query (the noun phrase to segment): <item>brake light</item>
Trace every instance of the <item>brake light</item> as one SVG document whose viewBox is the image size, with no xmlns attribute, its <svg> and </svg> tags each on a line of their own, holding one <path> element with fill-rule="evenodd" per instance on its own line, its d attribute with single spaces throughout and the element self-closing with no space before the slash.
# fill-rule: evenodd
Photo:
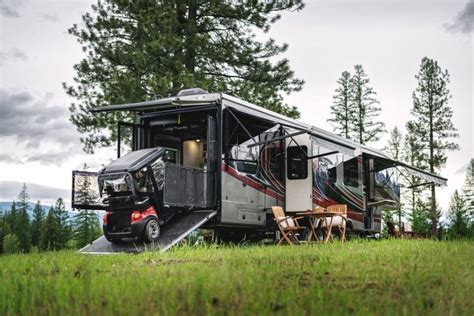
<svg viewBox="0 0 474 316">
<path fill-rule="evenodd" d="M 131 221 L 132 223 L 137 222 L 151 215 L 157 216 L 157 214 L 153 206 L 151 206 L 142 212 L 138 211 L 133 211 L 131 215 Z"/>
<path fill-rule="evenodd" d="M 134 222 L 140 220 L 142 218 L 142 214 L 138 211 L 133 211 L 132 215 L 131 216 L 132 222 Z"/>
<path fill-rule="evenodd" d="M 106 225 L 107 225 L 108 215 L 110 215 L 110 212 L 107 211 L 103 217 L 103 224 Z"/>
</svg>

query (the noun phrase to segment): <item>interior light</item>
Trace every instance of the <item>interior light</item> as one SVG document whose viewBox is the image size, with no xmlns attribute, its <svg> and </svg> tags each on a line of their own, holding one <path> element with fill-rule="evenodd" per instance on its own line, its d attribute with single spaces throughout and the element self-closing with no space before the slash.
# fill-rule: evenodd
<svg viewBox="0 0 474 316">
<path fill-rule="evenodd" d="M 196 139 L 196 142 L 200 142 L 200 139 Z"/>
</svg>

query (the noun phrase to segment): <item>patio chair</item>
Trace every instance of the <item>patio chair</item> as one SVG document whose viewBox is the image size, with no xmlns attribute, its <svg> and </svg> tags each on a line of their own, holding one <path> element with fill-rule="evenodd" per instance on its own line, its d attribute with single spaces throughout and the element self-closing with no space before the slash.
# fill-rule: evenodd
<svg viewBox="0 0 474 316">
<path fill-rule="evenodd" d="M 387 226 L 388 232 L 391 237 L 397 238 L 401 238 L 401 232 L 396 229 L 394 224 L 391 222 L 387 222 Z"/>
<path fill-rule="evenodd" d="M 282 236 L 281 237 L 278 243 L 279 246 L 282 242 L 286 242 L 290 245 L 299 244 L 300 242 L 298 238 L 297 239 L 297 234 L 307 230 L 307 228 L 299 225 L 298 220 L 303 217 L 298 217 L 286 216 L 282 208 L 278 206 L 273 206 L 272 211 L 280 232 Z"/>
<path fill-rule="evenodd" d="M 343 204 L 336 205 L 331 205 L 326 208 L 327 212 L 335 213 L 339 213 L 340 215 L 332 217 L 332 229 L 336 228 L 339 232 L 341 237 L 341 241 L 346 241 L 346 233 L 347 211 L 347 205 Z M 321 221 L 321 228 L 325 234 L 330 234 L 333 232 L 329 232 L 327 226 L 331 220 L 329 217 L 326 221 Z"/>
</svg>

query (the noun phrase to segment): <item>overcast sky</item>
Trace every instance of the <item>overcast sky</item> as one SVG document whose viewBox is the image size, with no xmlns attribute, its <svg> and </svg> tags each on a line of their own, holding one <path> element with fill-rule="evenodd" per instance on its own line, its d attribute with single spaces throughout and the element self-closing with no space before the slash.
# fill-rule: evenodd
<svg viewBox="0 0 474 316">
<path fill-rule="evenodd" d="M 287 102 L 298 106 L 302 114 L 302 120 L 325 129 L 333 130 L 327 121 L 337 79 L 344 70 L 351 71 L 354 64 L 362 64 L 371 81 L 383 109 L 381 118 L 390 130 L 396 125 L 402 129 L 409 118 L 412 104 L 411 95 L 416 86 L 415 75 L 424 56 L 436 59 L 451 75 L 450 89 L 453 97 L 449 102 L 454 111 L 454 123 L 459 128 L 461 150 L 450 154 L 442 175 L 449 178 L 449 187 L 439 190 L 441 206 L 446 210 L 451 193 L 462 186 L 466 166 L 473 153 L 474 145 L 472 124 L 474 120 L 473 103 L 473 58 L 472 36 L 474 16 L 474 1 L 333 1 L 306 1 L 306 7 L 302 12 L 286 13 L 268 34 L 278 42 L 290 44 L 285 57 L 289 58 L 296 75 L 306 81 L 303 91 L 287 97 Z M 67 34 L 67 29 L 74 23 L 80 23 L 81 15 L 90 9 L 91 1 L 65 1 L 0 0 L 0 181 L 18 181 L 68 189 L 71 185 L 71 171 L 86 162 L 96 168 L 115 156 L 114 150 L 102 150 L 95 156 L 82 154 L 79 135 L 68 121 L 68 106 L 71 100 L 63 93 L 62 82 L 71 83 L 74 75 L 73 67 L 84 55 L 73 37 Z M 385 140 L 371 145 L 377 148 L 383 147 Z"/>
</svg>

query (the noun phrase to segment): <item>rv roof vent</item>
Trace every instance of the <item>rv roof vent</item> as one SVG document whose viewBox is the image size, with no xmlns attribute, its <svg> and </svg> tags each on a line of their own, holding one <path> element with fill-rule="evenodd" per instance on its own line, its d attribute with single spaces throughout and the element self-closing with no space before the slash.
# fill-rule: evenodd
<svg viewBox="0 0 474 316">
<path fill-rule="evenodd" d="M 196 95 L 201 94 L 205 94 L 209 93 L 209 92 L 203 89 L 199 88 L 191 88 L 189 89 L 184 89 L 178 92 L 177 96 L 179 97 L 181 96 Z"/>
</svg>

